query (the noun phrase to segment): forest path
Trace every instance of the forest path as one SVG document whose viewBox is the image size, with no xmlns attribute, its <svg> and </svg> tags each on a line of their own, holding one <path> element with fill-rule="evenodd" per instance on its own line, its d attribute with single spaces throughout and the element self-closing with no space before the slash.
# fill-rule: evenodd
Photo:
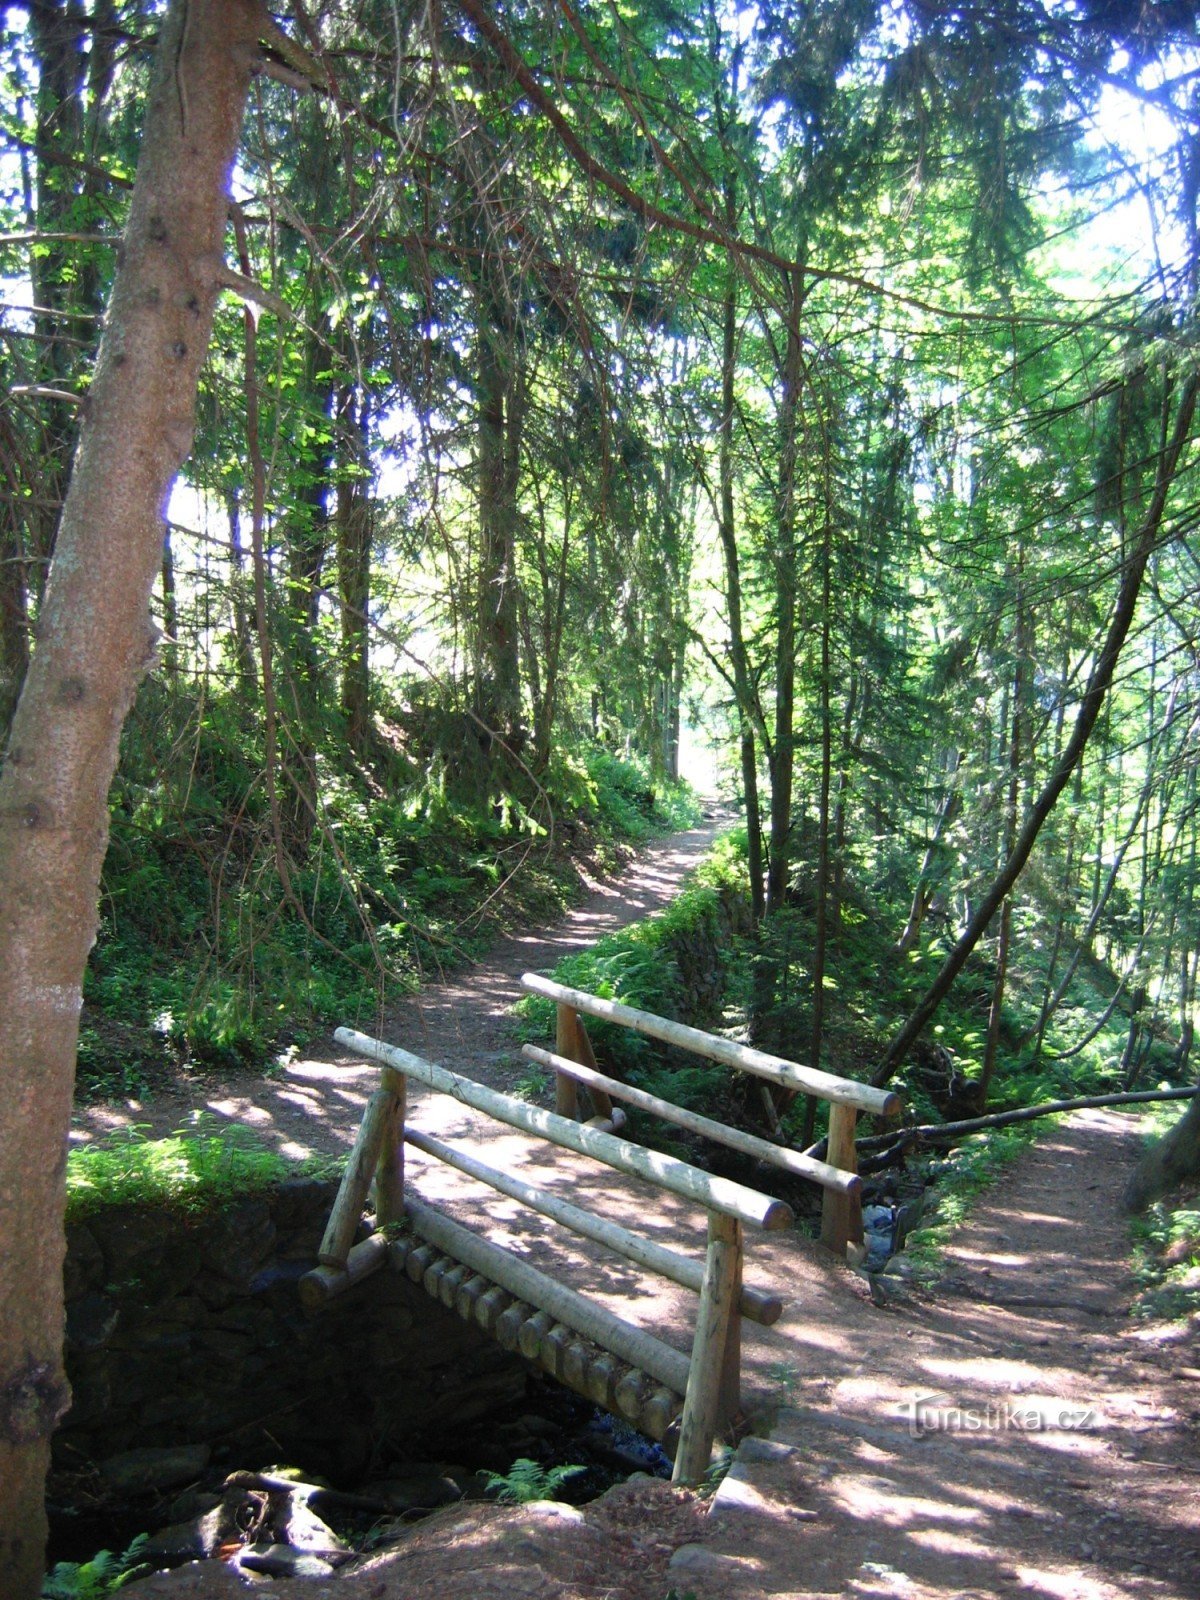
<svg viewBox="0 0 1200 1600">
<path fill-rule="evenodd" d="M 1132 1283 L 1128 1234 L 1116 1205 L 1138 1148 L 1136 1117 L 1094 1110 L 1055 1127 L 998 1183 L 954 1241 L 939 1285 L 874 1305 L 859 1277 L 792 1232 L 748 1239 L 750 1280 L 785 1294 L 785 1316 L 770 1330 L 743 1325 L 748 1386 L 775 1401 L 769 1437 L 745 1439 L 705 1518 L 696 1519 L 662 1483 L 633 1481 L 580 1512 L 457 1504 L 420 1523 L 402 1542 L 333 1578 L 304 1583 L 311 1600 L 705 1600 L 1172 1600 L 1195 1600 L 1200 1591 L 1199 1326 L 1140 1326 L 1126 1316 Z M 145 1583 L 147 1600 L 236 1600 L 246 1592 L 231 1568 L 209 1561 Z M 625 1189 L 594 1178 L 583 1203 L 627 1221 Z M 675 1243 L 697 1221 L 653 1208 L 641 1220 Z M 678 1342 L 677 1308 L 669 1293 L 651 1310 L 654 1330 Z M 623 1293 L 644 1309 L 644 1288 L 618 1280 L 587 1285 L 618 1307 Z M 438 1199 L 452 1207 L 481 1204 L 454 1192 Z M 492 1214 L 502 1229 L 520 1222 Z"/>
<path fill-rule="evenodd" d="M 719 834 L 732 822 L 732 814 L 713 805 L 699 826 L 649 842 L 612 879 L 592 880 L 581 872 L 588 890 L 587 898 L 552 926 L 512 932 L 498 940 L 483 959 L 389 1007 L 382 1020 L 376 1013 L 341 1018 L 342 1023 L 402 1046 L 440 1065 L 508 1091 L 525 1073 L 508 1010 L 521 995 L 519 979 L 526 970 L 549 970 L 565 955 L 590 946 L 609 933 L 666 907 Z M 377 1082 L 378 1068 L 347 1058 L 330 1039 L 279 1069 L 222 1074 L 180 1072 L 172 1083 L 143 1097 L 76 1108 L 71 1141 L 80 1143 L 124 1127 L 138 1125 L 150 1137 L 165 1137 L 202 1113 L 212 1129 L 232 1123 L 253 1128 L 263 1141 L 291 1159 L 342 1152 L 352 1144 L 367 1098 Z"/>
<path fill-rule="evenodd" d="M 768 1595 L 962 1600 L 1026 1594 L 1044 1600 L 1196 1600 L 1200 1585 L 1200 1323 L 1144 1326 L 1127 1318 L 1133 1284 L 1130 1241 L 1118 1200 L 1140 1148 L 1137 1117 L 1093 1110 L 1053 1127 L 988 1194 L 947 1251 L 943 1276 L 929 1293 L 904 1293 L 883 1308 L 863 1305 L 856 1332 L 857 1360 L 848 1374 L 841 1359 L 798 1362 L 769 1443 L 748 1440 L 714 1507 L 711 1538 L 676 1557 L 680 1588 L 703 1600 L 759 1600 Z"/>
</svg>

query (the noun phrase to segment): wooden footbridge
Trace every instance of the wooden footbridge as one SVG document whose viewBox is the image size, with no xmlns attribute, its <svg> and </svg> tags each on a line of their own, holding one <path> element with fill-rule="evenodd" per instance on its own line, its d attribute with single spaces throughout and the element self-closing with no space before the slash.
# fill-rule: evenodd
<svg viewBox="0 0 1200 1600">
<path fill-rule="evenodd" d="M 673 1448 L 675 1482 L 696 1482 L 708 1467 L 714 1440 L 732 1429 L 741 1411 L 741 1320 L 769 1327 L 782 1316 L 782 1298 L 743 1282 L 744 1230 L 780 1231 L 793 1225 L 792 1210 L 780 1200 L 620 1137 L 626 1118 L 619 1101 L 820 1186 L 824 1191 L 822 1242 L 839 1255 L 863 1238 L 854 1132 L 859 1114 L 895 1115 L 898 1097 L 528 973 L 522 987 L 556 1002 L 555 1050 L 526 1045 L 523 1054 L 556 1074 L 556 1112 L 549 1112 L 348 1028 L 337 1030 L 338 1043 L 381 1066 L 381 1086 L 369 1100 L 320 1249 L 319 1265 L 301 1281 L 301 1296 L 313 1310 L 384 1267 L 403 1272 L 436 1299 L 563 1383 Z M 486 1212 L 473 1228 L 420 1197 L 405 1179 L 406 1145 L 637 1267 L 699 1295 L 690 1355 L 565 1282 L 562 1268 L 543 1269 L 478 1228 L 496 1232 Z M 599 1018 L 754 1076 L 786 1092 L 812 1094 L 830 1103 L 828 1159 L 824 1162 L 693 1112 L 599 1072 L 583 1017 Z M 586 1158 L 645 1188 L 635 1207 L 647 1224 L 668 1195 L 701 1207 L 707 1216 L 707 1244 L 702 1260 L 668 1248 L 648 1235 L 565 1198 L 550 1181 L 534 1184 L 411 1125 L 405 1117 L 410 1082 L 446 1096 L 550 1149 Z M 375 1231 L 353 1243 L 372 1192 Z"/>
</svg>

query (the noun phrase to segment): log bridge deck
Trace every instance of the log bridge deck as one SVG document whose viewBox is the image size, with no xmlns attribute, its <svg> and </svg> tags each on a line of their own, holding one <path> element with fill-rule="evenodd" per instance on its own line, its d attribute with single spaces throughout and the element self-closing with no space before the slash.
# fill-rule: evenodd
<svg viewBox="0 0 1200 1600">
<path fill-rule="evenodd" d="M 381 1066 L 381 1084 L 368 1103 L 319 1252 L 319 1264 L 301 1283 L 301 1295 L 313 1310 L 382 1268 L 403 1271 L 435 1298 L 572 1389 L 630 1421 L 674 1451 L 674 1481 L 697 1482 L 706 1472 L 715 1440 L 730 1432 L 743 1412 L 743 1325 L 770 1330 L 784 1312 L 786 1294 L 744 1282 L 745 1230 L 768 1240 L 791 1239 L 792 1210 L 778 1199 L 624 1139 L 621 1101 L 823 1187 L 822 1243 L 840 1257 L 863 1237 L 854 1132 L 858 1114 L 895 1115 L 898 1097 L 527 973 L 522 987 L 556 1003 L 555 1050 L 525 1045 L 525 1056 L 555 1072 L 556 1111 L 546 1111 L 350 1029 L 337 1030 L 338 1043 Z M 704 1117 L 603 1074 L 598 1069 L 583 1016 L 614 1023 L 755 1076 L 787 1094 L 807 1092 L 830 1102 L 829 1160 L 823 1161 Z M 492 1163 L 421 1128 L 408 1113 L 410 1084 L 451 1097 L 467 1110 L 468 1143 L 497 1153 Z M 681 1253 L 672 1244 L 698 1207 L 706 1219 L 703 1257 Z M 700 1297 L 688 1330 L 679 1328 L 679 1290 Z M 372 1193 L 376 1231 L 353 1244 Z M 549 1242 L 542 1218 L 564 1230 L 570 1241 L 565 1252 Z M 581 1090 L 590 1103 L 587 1121 L 581 1119 Z M 622 1263 L 615 1280 L 602 1261 Z M 646 1330 L 666 1322 L 668 1338 Z"/>
</svg>

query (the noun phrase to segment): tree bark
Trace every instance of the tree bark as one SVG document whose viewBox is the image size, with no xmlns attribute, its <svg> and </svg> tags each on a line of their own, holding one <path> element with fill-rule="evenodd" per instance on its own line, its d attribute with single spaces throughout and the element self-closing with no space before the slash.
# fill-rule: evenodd
<svg viewBox="0 0 1200 1600">
<path fill-rule="evenodd" d="M 1124 1208 L 1129 1212 L 1140 1212 L 1176 1185 L 1200 1176 L 1200 1094 L 1198 1092 L 1180 1121 L 1146 1153 L 1133 1175 L 1123 1197 Z"/>
<path fill-rule="evenodd" d="M 1018 561 L 1014 647 L 1015 661 L 1012 683 L 1008 773 L 1004 823 L 1004 857 L 1009 859 L 1015 846 L 1019 816 L 1020 780 L 1026 688 L 1025 665 L 1028 649 L 1023 580 L 1023 560 Z M 998 1058 L 1011 944 L 1012 916 L 1012 893 L 1006 895 L 1001 907 L 995 973 L 990 1003 L 984 1058 L 979 1079 L 979 1106 L 985 1112 Z"/>
<path fill-rule="evenodd" d="M 524 419 L 520 376 L 508 370 L 519 362 L 516 333 L 493 302 L 478 333 L 478 453 L 480 548 L 477 622 L 476 711 L 490 733 L 515 749 L 520 743 L 521 702 L 516 557 L 518 472 Z"/>
<path fill-rule="evenodd" d="M 1122 570 L 1121 581 L 1106 636 L 1099 651 L 1080 704 L 1070 741 L 1037 797 L 1011 851 L 931 985 L 895 1037 L 871 1081 L 878 1087 L 888 1082 L 944 998 L 1025 865 L 1044 824 L 1082 756 L 1107 695 L 1136 608 L 1149 558 L 1158 540 L 1169 492 L 1190 436 L 1200 379 L 1192 374 L 1184 383 L 1170 439 L 1160 455 L 1153 495 Z"/>
<path fill-rule="evenodd" d="M 751 682 L 742 616 L 742 587 L 734 508 L 733 424 L 735 392 L 737 306 L 732 264 L 723 306 L 722 397 L 718 439 L 720 490 L 719 536 L 723 550 L 730 635 L 730 653 L 739 726 L 740 759 L 747 830 L 747 849 L 753 923 L 758 927 L 765 909 L 764 888 L 762 823 L 758 792 L 758 768 L 752 700 L 756 692 Z M 732 180 L 727 180 L 727 217 L 735 217 Z"/>
<path fill-rule="evenodd" d="M 372 530 L 367 433 L 367 398 L 346 385 L 339 396 L 339 448 L 343 458 L 337 486 L 337 562 L 340 608 L 340 702 L 350 748 L 360 757 L 365 754 L 370 726 L 369 614 Z"/>
<path fill-rule="evenodd" d="M 84 965 L 96 931 L 99 875 L 107 841 L 107 801 L 123 721 L 157 644 L 148 606 L 162 557 L 162 510 L 171 483 L 191 444 L 197 379 L 208 343 L 222 262 L 227 178 L 235 155 L 249 75 L 265 14 L 245 0 L 187 0 L 174 6 L 163 28 L 131 211 L 73 471 L 33 656 L 14 718 L 0 785 L 0 1064 L 5 1090 L 0 1120 L 0 1210 L 8 1221 L 0 1261 L 0 1590 L 8 1600 L 35 1600 L 41 1589 L 45 1522 L 42 1498 L 50 1437 L 70 1398 L 62 1366 L 64 1166 Z"/>
<path fill-rule="evenodd" d="M 797 268 L 787 278 L 788 309 L 780 418 L 781 449 L 776 542 L 772 563 L 776 590 L 777 626 L 775 657 L 775 732 L 769 759 L 771 786 L 766 898 L 767 917 L 781 909 L 786 899 L 792 832 L 792 799 L 795 751 L 794 705 L 795 693 L 795 638 L 798 595 L 797 551 L 800 397 L 802 362 L 800 323 L 804 292 L 801 269 Z"/>
</svg>

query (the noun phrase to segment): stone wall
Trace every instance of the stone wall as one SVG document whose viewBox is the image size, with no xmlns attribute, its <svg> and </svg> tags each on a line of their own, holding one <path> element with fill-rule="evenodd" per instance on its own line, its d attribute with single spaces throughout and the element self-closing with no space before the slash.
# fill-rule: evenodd
<svg viewBox="0 0 1200 1600">
<path fill-rule="evenodd" d="M 719 1026 L 726 998 L 731 950 L 733 943 L 748 936 L 753 928 L 748 898 L 731 888 L 721 887 L 711 898 L 703 913 L 690 924 L 685 933 L 668 941 L 667 949 L 677 968 L 680 980 L 680 991 L 676 1008 L 678 1020 L 707 1030 Z"/>
<path fill-rule="evenodd" d="M 55 1439 L 55 1466 L 69 1472 L 136 1448 L 208 1444 L 215 1460 L 247 1467 L 287 1461 L 343 1481 L 418 1454 L 462 1425 L 522 1396 L 525 1368 L 399 1274 L 382 1271 L 313 1316 L 301 1308 L 297 1281 L 313 1264 L 336 1188 L 332 1183 L 294 1178 L 263 1194 L 197 1216 L 154 1208 L 108 1207 L 69 1225 L 66 1271 L 67 1365 L 75 1401 Z"/>
</svg>

